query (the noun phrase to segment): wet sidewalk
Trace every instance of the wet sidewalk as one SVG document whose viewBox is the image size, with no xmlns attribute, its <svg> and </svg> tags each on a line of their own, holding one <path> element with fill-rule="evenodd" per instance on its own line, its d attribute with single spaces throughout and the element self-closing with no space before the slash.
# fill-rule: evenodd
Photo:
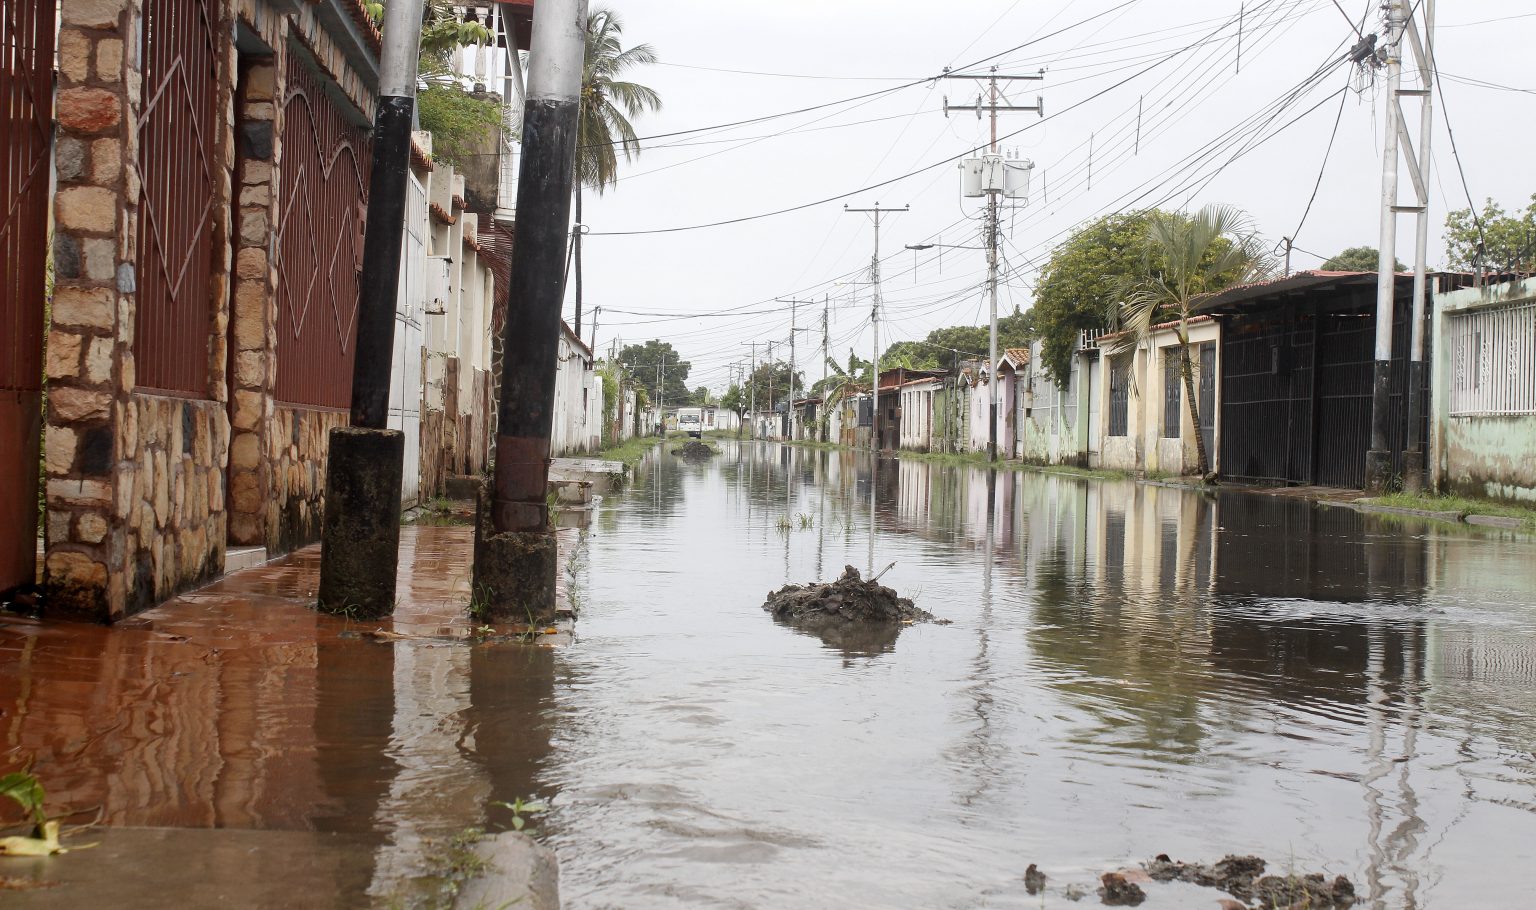
<svg viewBox="0 0 1536 910">
<path fill-rule="evenodd" d="M 494 804 L 531 796 L 530 775 L 507 769 L 507 731 L 477 735 L 479 726 L 494 717 L 524 731 L 549 693 L 554 646 L 570 633 L 540 634 L 530 644 L 469 621 L 472 528 L 408 526 L 402 529 L 397 612 L 391 621 L 358 623 L 312 610 L 318 580 L 319 546 L 231 575 L 110 628 L 0 616 L 0 715 L 6 771 L 29 764 L 46 789 L 49 814 L 73 813 L 63 824 L 142 829 L 244 829 L 269 835 L 196 837 L 177 833 L 83 831 L 65 844 L 104 841 L 103 846 L 41 861 L 0 859 L 0 876 L 59 883 L 27 895 L 52 902 L 98 893 L 92 870 L 122 850 L 147 873 L 123 880 L 113 902 L 117 906 L 163 906 L 173 880 L 234 850 L 251 868 L 291 869 L 293 875 L 235 877 L 257 889 L 243 896 L 222 890 L 212 905 L 258 905 L 349 906 L 432 890 L 454 839 L 470 828 L 503 826 L 510 818 Z M 560 594 L 567 598 L 568 565 L 580 532 L 561 531 Z M 314 848 L 314 860 L 294 865 L 276 858 Z M 497 762 L 484 761 L 484 750 L 498 750 Z"/>
</svg>

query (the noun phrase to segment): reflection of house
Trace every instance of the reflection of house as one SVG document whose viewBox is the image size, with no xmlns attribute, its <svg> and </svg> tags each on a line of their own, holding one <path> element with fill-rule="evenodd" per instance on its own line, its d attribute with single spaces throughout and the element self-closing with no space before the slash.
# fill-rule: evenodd
<svg viewBox="0 0 1536 910">
<path fill-rule="evenodd" d="M 1377 273 L 1305 271 L 1279 279 L 1236 287 L 1205 298 L 1196 308 L 1222 322 L 1219 362 L 1220 370 L 1219 460 L 1224 476 L 1247 481 L 1363 488 L 1366 452 L 1370 447 Z M 1396 282 L 1391 371 L 1391 412 L 1388 439 L 1393 471 L 1400 474 L 1407 427 L 1406 406 L 1412 275 L 1399 275 Z M 1423 440 L 1426 423 L 1413 430 Z"/>
<path fill-rule="evenodd" d="M 1433 332 L 1430 474 L 1433 484 L 1442 490 L 1529 501 L 1536 500 L 1536 432 L 1536 278 L 1437 294 L 1432 308 Z"/>
<path fill-rule="evenodd" d="M 1181 474 L 1195 471 L 1198 465 L 1194 425 L 1190 416 L 1182 368 L 1182 352 L 1174 322 L 1155 327 L 1148 343 L 1110 356 L 1108 352 L 1122 336 L 1107 335 L 1098 339 L 1110 380 L 1097 387 L 1098 411 L 1108 417 L 1099 423 L 1097 437 L 1089 440 L 1098 453 L 1096 467 L 1134 471 L 1158 471 Z M 1189 322 L 1190 359 L 1208 462 L 1212 470 L 1219 470 L 1216 458 L 1220 324 L 1209 316 L 1195 318 Z"/>
</svg>

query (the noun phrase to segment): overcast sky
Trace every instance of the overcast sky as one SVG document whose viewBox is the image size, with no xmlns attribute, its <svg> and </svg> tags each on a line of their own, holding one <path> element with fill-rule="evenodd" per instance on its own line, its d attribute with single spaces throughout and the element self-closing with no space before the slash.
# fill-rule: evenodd
<svg viewBox="0 0 1536 910">
<path fill-rule="evenodd" d="M 644 138 L 830 105 L 737 127 L 653 139 L 600 199 L 588 194 L 584 337 L 591 337 L 591 308 L 599 306 L 597 345 L 668 339 L 694 367 L 688 385 L 725 389 L 731 367 L 774 341 L 776 357 L 790 336 L 789 296 L 817 302 L 800 316 L 799 362 L 809 379 L 820 378 L 821 301 L 829 295 L 833 357 L 870 353 L 868 266 L 874 243 L 869 217 L 843 213 L 843 206 L 912 206 L 882 225 L 882 347 L 950 324 L 985 324 L 985 255 L 978 250 L 905 252 L 905 243 L 979 244 L 981 201 L 961 199 L 955 157 L 987 141 L 987 122 L 967 113 L 943 114 L 943 102 L 975 101 L 975 82 L 919 80 L 984 60 L 1004 73 L 1047 72 L 1044 82 L 1016 82 L 1009 99 L 1023 105 L 1042 95 L 1046 114 L 1001 114 L 1001 149 L 1036 162 L 1030 202 L 1004 210 L 1003 247 L 1009 282 L 1000 290 L 1000 314 L 1030 307 L 1038 267 L 1075 226 L 1105 213 L 1152 204 L 1184 209 L 1218 201 L 1243 207 L 1270 241 L 1295 233 L 1293 268 L 1310 268 L 1344 247 L 1378 243 L 1381 159 L 1380 90 L 1335 94 L 1349 83 L 1348 66 L 1333 66 L 1309 89 L 1306 81 L 1357 39 L 1352 25 L 1332 0 L 1245 0 L 1238 54 L 1238 0 L 954 0 L 941 4 L 901 0 L 618 0 L 627 43 L 650 42 L 664 63 L 632 74 L 661 93 L 666 107 L 635 124 Z M 1536 47 L 1536 14 L 1529 0 L 1440 2 L 1436 44 L 1445 102 L 1435 99 L 1429 264 L 1442 262 L 1444 213 L 1466 204 L 1442 117 L 1448 112 L 1472 196 L 1519 208 L 1536 189 L 1532 152 L 1536 86 L 1522 48 Z M 1382 29 L 1376 0 L 1337 0 L 1367 34 Z M 1337 117 L 1339 125 L 1316 201 L 1297 234 Z M 1413 219 L 1399 218 L 1397 257 L 1412 262 Z M 663 233 L 644 232 L 746 218 L 738 224 Z M 838 199 L 773 217 L 752 217 L 831 197 Z M 1418 131 L 1417 104 L 1404 104 L 1414 136 Z M 1300 86 L 1305 90 L 1274 116 L 1275 105 Z M 1413 202 L 1405 171 L 1399 201 Z M 1523 91 L 1472 85 L 1467 78 Z M 1273 138 L 1261 139 L 1312 109 Z"/>
</svg>

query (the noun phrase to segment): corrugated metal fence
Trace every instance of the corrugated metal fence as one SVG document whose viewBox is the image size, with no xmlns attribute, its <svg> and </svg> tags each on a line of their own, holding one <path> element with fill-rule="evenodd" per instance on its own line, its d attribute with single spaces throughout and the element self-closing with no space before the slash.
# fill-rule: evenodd
<svg viewBox="0 0 1536 910">
<path fill-rule="evenodd" d="M 33 581 L 35 570 L 37 495 L 44 316 L 45 270 L 48 205 L 54 23 L 54 3 L 34 0 L 0 0 L 0 123 L 5 124 L 0 136 L 0 517 L 0 592 Z"/>
</svg>

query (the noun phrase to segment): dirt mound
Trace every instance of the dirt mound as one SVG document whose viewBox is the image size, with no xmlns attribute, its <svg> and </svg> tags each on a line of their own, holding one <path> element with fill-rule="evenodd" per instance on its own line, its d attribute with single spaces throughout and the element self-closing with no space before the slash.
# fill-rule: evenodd
<svg viewBox="0 0 1536 910">
<path fill-rule="evenodd" d="M 1259 906 L 1281 908 L 1303 907 L 1318 910 L 1349 907 L 1355 902 L 1355 890 L 1349 879 L 1341 875 L 1330 881 L 1321 873 L 1276 875 L 1263 875 L 1267 864 L 1259 857 L 1230 855 L 1211 865 L 1171 861 L 1167 855 L 1160 855 L 1146 866 L 1147 873 L 1155 880 L 1165 882 L 1178 880 L 1222 890 L 1245 902 L 1257 901 Z"/>
<path fill-rule="evenodd" d="M 916 607 L 910 599 L 899 597 L 894 590 L 879 584 L 877 580 L 864 581 L 855 567 L 847 566 L 843 575 L 836 582 L 804 585 L 788 585 L 775 592 L 770 593 L 763 606 L 775 619 L 800 625 L 834 623 L 903 623 L 935 620 L 932 615 Z"/>
<path fill-rule="evenodd" d="M 671 450 L 671 454 L 687 458 L 707 458 L 717 454 L 716 450 L 704 442 L 697 440 L 691 440 L 683 446 Z"/>
</svg>

